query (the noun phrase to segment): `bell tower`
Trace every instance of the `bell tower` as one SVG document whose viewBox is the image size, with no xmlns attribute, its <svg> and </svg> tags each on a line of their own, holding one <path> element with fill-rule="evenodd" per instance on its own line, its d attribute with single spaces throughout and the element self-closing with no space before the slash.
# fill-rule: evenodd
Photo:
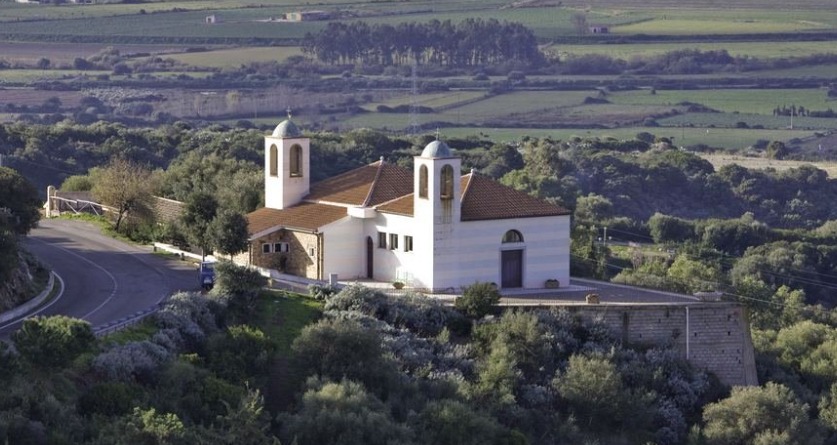
<svg viewBox="0 0 837 445">
<path fill-rule="evenodd" d="M 444 142 L 436 140 L 426 146 L 420 156 L 414 157 L 414 215 L 416 239 L 415 250 L 421 257 L 421 264 L 433 265 L 423 269 L 417 273 L 424 286 L 433 289 L 447 288 L 451 286 L 450 282 L 456 278 L 458 270 L 458 242 L 456 231 L 461 219 L 461 159 L 453 154 L 450 148 Z"/>
<path fill-rule="evenodd" d="M 300 130 L 292 121 L 289 110 L 287 120 L 282 121 L 274 130 L 271 135 L 265 137 L 265 204 L 267 208 L 282 209 L 292 206 L 300 202 L 303 197 L 309 193 L 310 185 L 310 139 L 303 136 Z"/>
</svg>

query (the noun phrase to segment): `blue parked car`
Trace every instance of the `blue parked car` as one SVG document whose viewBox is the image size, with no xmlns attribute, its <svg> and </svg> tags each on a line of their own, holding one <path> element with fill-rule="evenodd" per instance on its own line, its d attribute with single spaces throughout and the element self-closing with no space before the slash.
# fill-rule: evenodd
<svg viewBox="0 0 837 445">
<path fill-rule="evenodd" d="M 214 287 L 215 279 L 214 262 L 210 261 L 204 261 L 200 263 L 199 270 L 199 283 L 202 289 L 206 291 L 210 290 Z"/>
</svg>

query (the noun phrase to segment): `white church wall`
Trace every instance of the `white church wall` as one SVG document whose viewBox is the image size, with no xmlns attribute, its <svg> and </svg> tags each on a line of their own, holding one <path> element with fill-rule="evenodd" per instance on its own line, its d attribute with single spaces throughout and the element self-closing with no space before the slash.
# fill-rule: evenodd
<svg viewBox="0 0 837 445">
<path fill-rule="evenodd" d="M 570 227 L 569 216 L 556 216 L 497 220 L 462 222 L 457 224 L 450 239 L 437 241 L 441 245 L 456 245 L 456 254 L 451 254 L 449 249 L 437 249 L 436 266 L 434 281 L 434 288 L 459 288 L 477 281 L 501 283 L 501 249 L 524 249 L 523 260 L 523 288 L 543 288 L 547 279 L 558 279 L 562 286 L 569 283 L 569 239 Z M 509 230 L 518 230 L 523 236 L 524 242 L 519 244 L 502 244 L 503 235 Z"/>
<path fill-rule="evenodd" d="M 431 265 L 429 261 L 422 262 L 422 256 L 418 249 L 419 245 L 414 228 L 414 221 L 412 217 L 398 215 L 379 213 L 377 218 L 366 220 L 364 238 L 368 236 L 372 237 L 374 244 L 374 279 L 380 281 L 402 281 L 409 287 L 425 287 L 420 274 L 415 273 L 420 271 L 420 264 Z M 413 236 L 414 251 L 405 252 L 405 236 Z M 378 242 L 378 233 L 387 233 L 387 248 L 380 248 Z M 390 249 L 390 234 L 398 234 L 398 248 Z"/>
<path fill-rule="evenodd" d="M 323 265 L 324 278 L 333 273 L 338 274 L 338 279 L 351 279 L 366 276 L 366 264 L 365 260 L 366 248 L 366 238 L 358 235 L 363 232 L 363 220 L 347 216 L 347 217 L 327 225 L 320 229 L 323 234 L 324 252 Z"/>
</svg>

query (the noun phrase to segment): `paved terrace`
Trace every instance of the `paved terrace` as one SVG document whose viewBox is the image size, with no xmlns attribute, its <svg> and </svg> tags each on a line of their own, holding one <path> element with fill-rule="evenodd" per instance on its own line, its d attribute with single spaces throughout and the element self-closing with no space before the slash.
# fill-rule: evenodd
<svg viewBox="0 0 837 445">
<path fill-rule="evenodd" d="M 501 290 L 502 297 L 500 305 L 513 306 L 560 306 L 578 304 L 586 304 L 586 295 L 594 293 L 600 296 L 600 304 L 615 305 L 626 305 L 647 304 L 651 305 L 668 304 L 693 304 L 700 301 L 697 297 L 662 291 L 634 287 L 586 279 L 572 278 L 569 286 L 553 289 L 521 289 Z M 314 284 L 319 282 L 289 275 L 272 272 L 273 288 L 302 292 L 306 292 L 308 284 Z M 364 279 L 342 281 L 337 282 L 342 286 L 358 284 L 393 295 L 404 294 L 412 289 L 395 290 L 391 283 Z M 427 294 L 440 300 L 452 302 L 459 294 L 441 293 Z"/>
<path fill-rule="evenodd" d="M 561 306 L 586 303 L 585 296 L 591 293 L 599 294 L 600 304 L 615 305 L 634 305 L 639 304 L 660 305 L 693 304 L 700 301 L 697 297 L 669 292 L 641 288 L 579 278 L 571 278 L 570 285 L 556 289 L 523 289 L 501 290 L 502 298 L 500 304 L 508 306 L 535 306 L 546 305 Z M 272 270 L 257 268 L 264 275 L 270 277 L 273 288 L 306 293 L 310 284 L 323 284 L 318 281 L 281 273 Z M 363 279 L 342 280 L 337 283 L 342 286 L 357 284 L 376 289 L 386 293 L 396 295 L 411 291 L 411 289 L 396 290 L 392 287 L 392 283 Z M 200 256 L 180 250 L 170 245 L 155 243 L 155 250 L 159 249 L 178 254 L 183 258 L 187 257 L 200 259 Z M 435 293 L 432 297 L 451 302 L 459 295 Z"/>
</svg>

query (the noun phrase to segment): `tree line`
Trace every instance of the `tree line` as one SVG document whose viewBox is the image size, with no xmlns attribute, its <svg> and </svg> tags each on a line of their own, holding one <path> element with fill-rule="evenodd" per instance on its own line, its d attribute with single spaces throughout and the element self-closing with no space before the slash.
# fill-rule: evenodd
<svg viewBox="0 0 837 445">
<path fill-rule="evenodd" d="M 534 33 L 520 23 L 500 21 L 493 19 L 470 18 L 456 24 L 448 20 L 442 21 L 434 20 L 427 23 L 404 22 L 397 25 L 381 24 L 370 25 L 360 21 L 352 23 L 332 22 L 317 34 L 307 33 L 302 42 L 303 52 L 327 64 L 352 64 L 357 63 L 381 65 L 428 64 L 452 66 L 477 66 L 513 62 L 535 64 L 542 60 Z"/>
</svg>

